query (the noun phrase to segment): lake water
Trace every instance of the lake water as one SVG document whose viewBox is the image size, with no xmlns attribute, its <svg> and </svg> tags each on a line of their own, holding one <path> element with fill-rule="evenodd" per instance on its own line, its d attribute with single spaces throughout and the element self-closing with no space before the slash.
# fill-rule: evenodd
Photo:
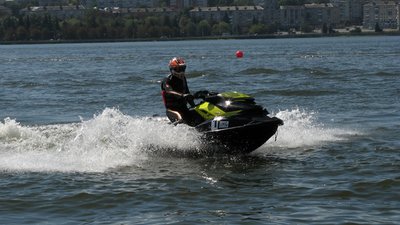
<svg viewBox="0 0 400 225">
<path fill-rule="evenodd" d="M 23 45 L 0 45 L 0 224 L 399 224 L 400 217 L 400 36 L 383 36 L 379 37 L 345 37 L 290 39 L 183 41 L 165 42 L 103 43 Z M 185 152 L 196 150 L 200 146 L 197 132 L 183 125 L 174 126 L 168 125 L 160 93 L 160 80 L 168 74 L 168 61 L 173 55 L 186 58 L 188 83 L 192 92 L 204 89 L 216 91 L 240 91 L 251 95 L 273 115 L 284 120 L 285 125 L 279 128 L 277 139 L 273 138 L 248 156 L 221 156 L 187 157 Z M 242 59 L 235 58 L 235 52 L 240 49 L 245 53 Z M 165 149 L 175 154 L 160 154 Z"/>
</svg>

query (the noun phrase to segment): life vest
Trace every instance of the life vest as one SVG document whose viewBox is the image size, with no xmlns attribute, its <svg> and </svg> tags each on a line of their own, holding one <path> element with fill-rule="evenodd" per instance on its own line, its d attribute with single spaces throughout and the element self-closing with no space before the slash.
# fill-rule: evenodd
<svg viewBox="0 0 400 225">
<path fill-rule="evenodd" d="M 186 78 L 182 80 L 171 75 L 170 75 L 164 79 L 161 84 L 161 93 L 165 107 L 169 109 L 187 109 L 187 105 L 186 107 L 187 102 L 186 101 L 183 97 L 167 93 L 170 91 L 174 91 L 180 93 L 189 93 L 189 90 L 188 90 Z"/>
</svg>

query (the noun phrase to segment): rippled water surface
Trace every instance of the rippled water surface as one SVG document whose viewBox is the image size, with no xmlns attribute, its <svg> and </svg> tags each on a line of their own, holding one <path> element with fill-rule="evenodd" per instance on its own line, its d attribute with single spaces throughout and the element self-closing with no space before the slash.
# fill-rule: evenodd
<svg viewBox="0 0 400 225">
<path fill-rule="evenodd" d="M 400 63 L 400 37 L 352 37 L 252 40 L 230 40 L 39 45 L 0 45 L 0 224 L 351 224 L 397 224 L 400 220 Z M 250 155 L 242 156 L 212 156 L 188 157 L 186 152 L 201 150 L 197 132 L 182 125 L 172 126 L 167 123 L 160 94 L 160 81 L 168 72 L 167 63 L 170 58 L 177 55 L 184 57 L 188 65 L 188 81 L 190 90 L 239 91 L 253 95 L 271 114 L 284 120 L 285 125 L 279 128 L 277 139 L 273 138 Z M 245 53 L 242 59 L 235 58 L 235 52 L 240 49 Z"/>
</svg>

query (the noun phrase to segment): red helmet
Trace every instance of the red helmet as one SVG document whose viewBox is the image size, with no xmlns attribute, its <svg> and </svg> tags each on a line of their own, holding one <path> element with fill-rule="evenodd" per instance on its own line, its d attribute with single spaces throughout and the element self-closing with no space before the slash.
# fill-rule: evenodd
<svg viewBox="0 0 400 225">
<path fill-rule="evenodd" d="M 171 72 L 173 71 L 179 73 L 185 72 L 186 66 L 184 59 L 179 57 L 175 57 L 171 59 L 169 63 L 169 67 Z"/>
</svg>

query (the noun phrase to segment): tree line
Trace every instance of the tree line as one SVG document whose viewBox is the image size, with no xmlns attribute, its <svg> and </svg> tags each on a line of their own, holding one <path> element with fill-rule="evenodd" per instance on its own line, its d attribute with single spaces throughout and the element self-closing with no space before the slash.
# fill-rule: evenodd
<svg viewBox="0 0 400 225">
<path fill-rule="evenodd" d="M 190 17 L 188 11 L 183 11 L 178 15 L 170 18 L 169 16 L 151 16 L 140 18 L 129 15 L 117 15 L 97 10 L 88 10 L 82 19 L 72 18 L 61 20 L 48 14 L 35 14 L 29 15 L 7 16 L 0 18 L 0 41 L 28 41 L 51 40 L 81 40 L 104 39 L 126 39 L 149 38 L 165 38 L 186 37 L 220 35 L 227 33 L 232 34 L 259 34 L 272 33 L 276 31 L 277 27 L 273 25 L 268 26 L 253 20 L 253 24 L 249 28 L 233 27 L 228 18 L 221 21 L 200 20 Z"/>
<path fill-rule="evenodd" d="M 83 18 L 71 18 L 62 20 L 48 14 L 42 14 L 20 15 L 19 10 L 33 3 L 26 3 L 25 5 L 9 2 L 7 6 L 12 9 L 12 15 L 0 15 L 0 41 L 29 41 L 52 40 L 81 40 L 104 39 L 122 39 L 155 38 L 198 37 L 202 37 L 214 35 L 231 34 L 239 35 L 244 34 L 268 34 L 276 32 L 279 28 L 279 24 L 264 24 L 254 19 L 252 24 L 248 27 L 236 27 L 231 24 L 227 16 L 221 21 L 202 20 L 190 17 L 189 13 L 189 9 L 182 10 L 179 15 L 173 17 L 162 16 L 135 17 L 132 15 L 117 15 L 94 9 L 87 10 Z M 253 4 L 253 0 L 208 0 L 208 6 L 229 5 L 249 5 Z M 304 4 L 312 0 L 279 0 L 279 5 L 292 4 Z M 307 32 L 312 28 L 306 24 L 300 30 Z M 160 4 L 168 4 L 168 1 L 164 1 L 160 0 Z M 328 0 L 313 0 L 319 2 L 325 2 Z"/>
</svg>

